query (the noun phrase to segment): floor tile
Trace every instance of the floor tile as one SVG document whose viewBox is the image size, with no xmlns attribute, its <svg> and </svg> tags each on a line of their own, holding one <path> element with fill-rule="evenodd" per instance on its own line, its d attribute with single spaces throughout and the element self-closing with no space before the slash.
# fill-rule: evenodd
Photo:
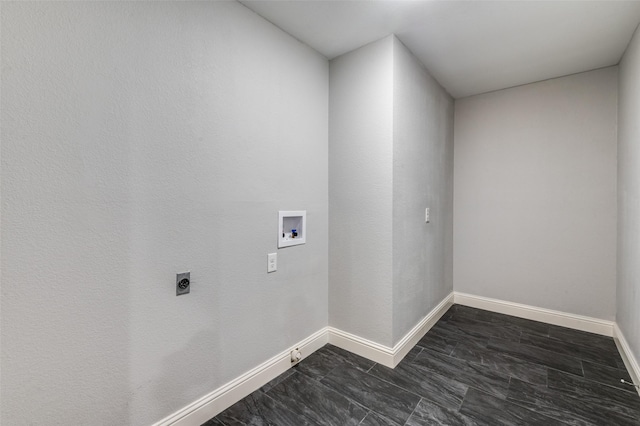
<svg viewBox="0 0 640 426">
<path fill-rule="evenodd" d="M 454 317 L 458 317 L 477 318 L 478 314 L 484 311 L 459 304 L 454 304 L 447 312 L 448 315 L 446 319 L 444 317 L 442 318 L 446 320 Z"/>
<path fill-rule="evenodd" d="M 495 337 L 507 340 L 518 341 L 522 332 L 520 327 L 504 322 L 499 323 L 483 321 L 474 318 L 458 317 L 455 316 L 446 322 L 450 327 L 456 327 L 460 330 L 464 330 L 465 333 L 474 335 L 480 337 Z"/>
<path fill-rule="evenodd" d="M 400 365 L 393 369 L 377 364 L 368 373 L 383 380 L 422 397 L 432 400 L 447 408 L 458 409 L 467 390 L 468 386 L 450 378 L 428 371 L 422 370 L 411 364 L 406 364 Z"/>
<path fill-rule="evenodd" d="M 311 420 L 324 425 L 349 426 L 357 426 L 368 412 L 360 406 L 355 404 L 344 396 L 303 374 L 296 374 L 292 375 L 270 390 L 268 395 L 294 412 L 301 413 Z"/>
<path fill-rule="evenodd" d="M 520 331 L 510 330 L 504 327 L 489 323 L 470 320 L 460 321 L 455 319 L 451 319 L 441 324 L 437 324 L 434 328 L 438 331 L 453 333 L 449 336 L 455 339 L 456 337 L 461 338 L 482 339 L 486 341 L 492 337 L 499 337 L 509 340 L 518 341 L 520 337 Z"/>
<path fill-rule="evenodd" d="M 581 345 L 597 347 L 601 348 L 617 354 L 618 350 L 613 338 L 583 331 L 575 330 L 550 324 L 549 329 L 549 337 L 554 339 Z"/>
<path fill-rule="evenodd" d="M 507 326 L 518 330 L 518 331 L 545 336 L 548 336 L 549 329 L 548 325 L 540 322 L 493 312 L 474 308 L 464 307 L 466 308 L 456 310 L 450 317 L 454 319 L 470 318 L 475 320 L 493 324 Z"/>
<path fill-rule="evenodd" d="M 448 356 L 437 352 L 424 349 L 414 360 L 413 365 L 421 369 L 426 369 L 451 379 L 483 390 L 494 395 L 505 398 L 507 393 L 509 380 L 508 376 L 496 372 L 484 366 Z"/>
<path fill-rule="evenodd" d="M 630 417 L 638 419 L 640 424 L 640 395 L 634 392 L 625 391 L 607 386 L 566 373 L 550 369 L 548 376 L 548 388 L 556 390 L 575 397 L 586 403 L 590 403 L 592 406 L 599 407 L 620 413 Z"/>
<path fill-rule="evenodd" d="M 370 411 L 360 424 L 359 426 L 400 426 L 399 424 L 390 420 L 385 417 L 378 414 L 372 411 Z"/>
<path fill-rule="evenodd" d="M 401 364 L 411 363 L 420 352 L 421 352 L 423 348 L 417 345 L 416 344 L 407 354 L 400 363 Z"/>
<path fill-rule="evenodd" d="M 318 425 L 393 426 L 439 424 L 464 425 L 580 425 L 640 425 L 640 398 L 632 388 L 620 383 L 620 378 L 631 379 L 612 339 L 606 337 L 454 304 L 393 370 L 334 346 L 326 345 L 249 396 L 207 422 L 204 426 L 290 426 Z"/>
<path fill-rule="evenodd" d="M 405 426 L 441 425 L 475 426 L 478 422 L 460 413 L 457 409 L 454 410 L 442 407 L 428 400 L 422 399 L 405 424 Z"/>
<path fill-rule="evenodd" d="M 450 318 L 455 312 L 457 308 L 455 308 L 462 305 L 453 305 L 448 308 L 448 309 L 440 318 L 438 322 L 443 322 Z"/>
<path fill-rule="evenodd" d="M 581 398 L 573 397 L 567 393 L 540 385 L 535 385 L 521 381 L 517 379 L 512 379 L 509 390 L 508 400 L 539 413 L 566 423 L 572 425 L 638 425 L 638 418 L 631 418 L 618 412 L 605 409 Z"/>
<path fill-rule="evenodd" d="M 246 426 L 249 424 L 234 419 L 228 418 L 226 418 L 224 422 L 217 417 L 214 419 L 218 420 L 219 423 L 214 423 L 214 426 Z M 255 421 L 252 425 L 254 424 L 259 425 L 266 424 L 268 424 L 261 420 L 259 421 Z M 201 425 L 203 426 L 207 425 L 205 424 L 206 425 Z"/>
<path fill-rule="evenodd" d="M 608 350 L 597 347 L 578 345 L 570 342 L 557 340 L 557 339 L 527 334 L 523 334 L 519 343 L 536 347 L 560 354 L 613 367 L 617 367 L 617 359 L 619 355 Z"/>
<path fill-rule="evenodd" d="M 481 363 L 483 358 L 483 354 L 487 351 L 487 344 L 479 344 L 474 341 L 469 340 L 465 341 L 461 341 L 452 352 L 450 356 L 472 362 Z"/>
<path fill-rule="evenodd" d="M 561 422 L 525 408 L 509 401 L 506 401 L 472 388 L 470 388 L 466 395 L 460 411 L 462 415 L 473 419 L 480 424 L 487 425 L 542 425 L 546 426 L 561 425 Z"/>
<path fill-rule="evenodd" d="M 519 330 L 524 333 L 534 334 L 544 336 L 548 336 L 549 330 L 549 325 L 544 323 L 527 319 L 486 311 L 481 311 L 477 316 L 477 320 L 485 320 L 492 323 L 499 324 L 506 324 Z"/>
<path fill-rule="evenodd" d="M 286 379 L 288 377 L 295 373 L 295 369 L 291 368 L 290 368 L 260 388 L 261 392 L 267 392 L 271 389 L 276 386 L 282 381 Z"/>
<path fill-rule="evenodd" d="M 632 380 L 626 369 L 615 368 L 585 361 L 582 361 L 583 366 L 584 376 L 586 379 L 605 384 L 630 392 L 635 392 L 634 387 L 621 383 L 620 378 L 630 382 Z"/>
<path fill-rule="evenodd" d="M 335 346 L 328 344 L 324 347 L 341 357 L 345 363 L 363 371 L 369 370 L 375 363 L 375 362 Z"/>
<path fill-rule="evenodd" d="M 617 368 L 627 370 L 627 367 L 621 357 L 620 358 L 617 363 Z"/>
<path fill-rule="evenodd" d="M 479 345 L 486 345 L 490 338 L 486 336 L 479 336 L 474 333 L 469 333 L 454 324 L 450 324 L 446 322 L 442 323 L 438 323 L 431 328 L 428 333 L 429 334 L 443 338 L 455 342 L 473 341 Z"/>
<path fill-rule="evenodd" d="M 346 360 L 325 346 L 316 351 L 294 367 L 293 369 L 310 377 L 319 380 L 326 376 L 330 371 L 339 366 L 347 364 Z"/>
<path fill-rule="evenodd" d="M 477 345 L 472 342 L 459 343 L 450 356 L 472 362 L 475 362 L 488 367 L 497 372 L 523 380 L 535 384 L 546 384 L 547 378 L 547 367 L 517 358 L 500 352 L 495 350 L 485 348 Z"/>
<path fill-rule="evenodd" d="M 434 332 L 429 332 L 421 338 L 417 344 L 417 346 L 430 349 L 436 351 L 444 353 L 448 355 L 452 352 L 455 347 L 460 339 L 455 339 L 450 336 L 443 336 L 438 334 Z"/>
<path fill-rule="evenodd" d="M 227 425 L 234 425 L 243 424 L 259 426 L 276 425 L 321 425 L 321 423 L 315 423 L 299 413 L 294 413 L 285 406 L 269 397 L 267 394 L 260 392 L 256 392 L 243 399 L 218 415 L 217 419 Z"/>
<path fill-rule="evenodd" d="M 200 426 L 225 426 L 224 423 L 223 423 L 216 418 L 213 418 L 203 424 Z"/>
<path fill-rule="evenodd" d="M 523 360 L 579 375 L 583 375 L 582 365 L 579 359 L 537 347 L 514 342 L 495 339 L 491 339 L 487 347 L 492 350 L 498 351 L 515 357 Z"/>
<path fill-rule="evenodd" d="M 320 382 L 362 405 L 381 414 L 398 423 L 403 424 L 409 416 L 419 401 L 421 397 L 352 367 L 338 367 Z"/>
</svg>

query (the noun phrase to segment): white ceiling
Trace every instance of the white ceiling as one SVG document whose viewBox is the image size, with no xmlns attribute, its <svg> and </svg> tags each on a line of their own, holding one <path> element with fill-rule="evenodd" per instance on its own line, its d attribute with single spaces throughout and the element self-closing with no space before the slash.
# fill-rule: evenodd
<svg viewBox="0 0 640 426">
<path fill-rule="evenodd" d="M 246 6 L 330 59 L 393 33 L 421 60 L 430 72 L 451 95 L 458 98 L 617 64 L 640 20 L 640 1 L 461 1 L 391 0 L 369 1 L 339 0 L 240 0 Z"/>
</svg>

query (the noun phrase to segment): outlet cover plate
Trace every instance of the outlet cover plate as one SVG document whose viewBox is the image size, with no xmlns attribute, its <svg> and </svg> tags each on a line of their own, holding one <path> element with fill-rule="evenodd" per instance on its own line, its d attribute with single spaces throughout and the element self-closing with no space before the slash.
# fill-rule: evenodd
<svg viewBox="0 0 640 426">
<path fill-rule="evenodd" d="M 267 272 L 269 273 L 277 271 L 277 253 L 269 253 L 268 256 L 268 267 Z"/>
<path fill-rule="evenodd" d="M 176 274 L 176 294 L 177 296 L 186 294 L 190 293 L 190 272 L 185 272 Z"/>
</svg>

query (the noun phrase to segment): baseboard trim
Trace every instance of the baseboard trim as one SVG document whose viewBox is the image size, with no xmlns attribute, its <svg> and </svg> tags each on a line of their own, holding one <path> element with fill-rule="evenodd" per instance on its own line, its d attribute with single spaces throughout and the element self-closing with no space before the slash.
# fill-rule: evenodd
<svg viewBox="0 0 640 426">
<path fill-rule="evenodd" d="M 617 323 L 614 323 L 614 340 L 617 346 L 626 367 L 632 379 L 634 384 L 640 384 L 640 365 L 623 334 Z M 636 389 L 640 396 L 640 388 L 636 388 Z"/>
<path fill-rule="evenodd" d="M 446 297 L 434 308 L 417 324 L 392 348 L 332 327 L 328 327 L 328 335 L 329 343 L 336 346 L 391 368 L 395 367 L 411 349 L 429 330 L 434 325 L 453 303 L 454 298 L 454 294 L 452 293 Z"/>
<path fill-rule="evenodd" d="M 516 303 L 462 293 L 454 292 L 454 303 L 476 308 L 542 322 L 574 329 L 612 337 L 614 336 L 614 322 L 542 308 Z"/>
<path fill-rule="evenodd" d="M 341 330 L 333 327 L 328 327 L 328 342 L 333 345 L 341 348 L 380 364 L 391 367 L 393 356 L 393 349 L 389 347 Z"/>
<path fill-rule="evenodd" d="M 393 369 L 454 303 L 518 317 L 613 337 L 618 349 L 634 383 L 640 383 L 640 365 L 618 325 L 614 322 L 495 299 L 456 292 L 452 292 L 446 297 L 417 324 L 392 348 L 377 343 L 333 327 L 324 327 L 302 341 L 219 388 L 154 424 L 153 426 L 187 426 L 200 425 L 259 388 L 291 367 L 290 352 L 293 348 L 300 348 L 304 359 L 323 346 L 329 343 Z"/>
<path fill-rule="evenodd" d="M 308 356 L 328 343 L 328 334 L 326 326 L 305 339 L 210 393 L 154 424 L 153 426 L 187 426 L 200 425 L 256 390 L 287 370 L 291 368 L 290 353 L 292 349 L 299 348 L 304 358 Z"/>
<path fill-rule="evenodd" d="M 192 426 L 202 424 L 267 383 L 291 367 L 290 354 L 292 349 L 299 348 L 305 358 L 328 343 L 332 344 L 376 362 L 392 368 L 396 366 L 417 342 L 438 320 L 453 303 L 454 296 L 452 292 L 432 310 L 392 348 L 377 343 L 332 327 L 324 327 L 302 341 L 224 385 L 154 424 L 153 426 Z"/>
<path fill-rule="evenodd" d="M 621 330 L 616 322 L 578 315 L 510 302 L 462 293 L 454 292 L 454 303 L 476 308 L 533 320 L 598 334 L 614 338 L 617 348 L 632 379 L 635 384 L 640 384 L 640 363 L 630 347 Z M 640 387 L 636 389 L 640 396 Z"/>
<path fill-rule="evenodd" d="M 634 383 L 640 383 L 640 366 L 618 325 L 614 322 L 521 304 L 456 292 L 452 292 L 435 307 L 396 344 L 391 348 L 333 327 L 324 327 L 305 339 L 210 393 L 161 420 L 152 426 L 189 426 L 200 425 L 256 390 L 287 370 L 291 368 L 290 351 L 295 348 L 299 348 L 304 358 L 329 343 L 393 369 L 454 303 L 533 320 L 613 337 Z"/>
<path fill-rule="evenodd" d="M 393 367 L 395 367 L 407 354 L 425 334 L 429 331 L 454 303 L 454 293 L 452 292 L 446 297 L 433 309 L 415 326 L 393 347 Z"/>
</svg>

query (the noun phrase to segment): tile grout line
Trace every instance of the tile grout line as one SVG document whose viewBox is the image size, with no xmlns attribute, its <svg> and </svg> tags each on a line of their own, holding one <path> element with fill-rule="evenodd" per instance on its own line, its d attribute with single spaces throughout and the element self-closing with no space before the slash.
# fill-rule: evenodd
<svg viewBox="0 0 640 426">
<path fill-rule="evenodd" d="M 459 413 L 463 405 L 467 395 L 469 391 L 470 388 L 471 390 L 471 387 L 467 385 L 467 388 L 458 408 L 458 411 Z"/>
<path fill-rule="evenodd" d="M 387 384 L 389 384 L 402 390 L 420 398 L 422 398 L 422 396 L 417 394 L 416 393 L 401 386 L 397 384 L 384 379 L 372 374 L 366 373 L 364 374 L 369 374 L 370 376 Z"/>
<path fill-rule="evenodd" d="M 415 412 L 418 406 L 419 406 L 423 399 L 421 396 L 418 402 L 412 411 L 403 424 L 403 426 L 406 426 L 408 422 L 411 418 Z"/>
<path fill-rule="evenodd" d="M 411 359 L 411 363 L 412 363 L 421 355 L 424 350 L 424 347 L 420 346 L 417 346 L 421 349 L 420 350 L 414 357 L 412 361 Z"/>
<path fill-rule="evenodd" d="M 374 363 L 367 371 L 359 370 L 375 379 L 385 383 L 409 393 L 419 398 L 419 402 L 423 397 L 397 384 L 386 380 L 375 375 L 370 373 L 371 371 L 378 363 Z M 334 389 L 335 391 L 348 400 L 365 409 L 370 411 L 366 414 L 373 413 L 386 418 L 386 415 L 381 414 L 371 408 L 351 399 L 349 397 Z M 332 371 L 338 368 L 339 367 L 335 367 Z M 336 355 L 341 357 L 338 353 Z M 365 419 L 363 418 L 361 422 Z M 367 417 L 365 414 L 365 418 Z"/>
<path fill-rule="evenodd" d="M 556 371 L 560 373 L 569 375 L 586 382 L 595 384 L 605 386 L 609 389 L 624 392 L 628 392 L 635 395 L 637 393 L 633 390 L 629 390 L 596 380 L 590 379 L 586 377 L 577 375 L 570 372 L 565 371 L 550 367 L 547 367 L 547 387 L 550 389 L 554 389 L 548 386 L 548 374 L 549 370 Z M 518 379 L 521 380 L 523 379 Z"/>
<path fill-rule="evenodd" d="M 360 421 L 358 424 L 358 426 L 362 425 L 362 424 L 364 421 L 372 411 L 370 409 Z"/>
<path fill-rule="evenodd" d="M 545 385 L 547 389 L 551 389 L 549 387 L 549 373 L 550 367 L 547 367 L 546 370 L 546 381 Z"/>
<path fill-rule="evenodd" d="M 451 351 L 446 355 L 453 357 L 453 355 L 453 354 L 458 347 L 458 346 L 460 343 L 461 342 L 456 342 L 456 343 L 453 347 Z M 456 357 L 454 357 L 454 358 L 458 358 Z"/>
<path fill-rule="evenodd" d="M 480 369 L 494 374 L 499 376 L 503 376 L 507 378 L 509 377 L 509 374 L 504 373 L 499 371 L 495 369 L 490 366 L 483 364 L 480 362 L 472 361 L 450 355 L 427 348 L 425 349 L 436 354 L 439 354 L 452 359 L 464 363 L 469 365 L 467 366 L 475 366 L 480 367 Z M 444 375 L 440 373 L 436 370 L 430 369 L 432 368 L 424 367 L 431 371 L 444 377 Z"/>
</svg>

